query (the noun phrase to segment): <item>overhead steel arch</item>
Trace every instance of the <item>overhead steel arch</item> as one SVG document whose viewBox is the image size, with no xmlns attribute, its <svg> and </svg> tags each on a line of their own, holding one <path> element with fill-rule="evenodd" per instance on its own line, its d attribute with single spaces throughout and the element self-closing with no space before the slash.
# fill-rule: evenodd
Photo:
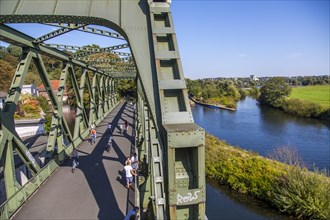
<svg viewBox="0 0 330 220">
<path fill-rule="evenodd" d="M 152 70 L 150 64 L 152 60 L 150 51 L 152 51 L 151 42 L 151 37 L 148 31 L 148 14 L 149 6 L 147 1 L 140 1 L 100 0 L 96 1 L 90 0 L 80 0 L 78 5 L 76 0 L 51 0 L 47 1 L 31 0 L 0 0 L 0 23 L 65 23 L 88 24 L 93 24 L 107 27 L 117 31 L 126 38 L 129 44 L 133 54 L 137 68 L 141 72 L 146 74 L 141 75 L 141 80 L 148 96 L 152 97 L 153 91 L 153 83 L 156 83 L 155 79 L 150 80 Z M 155 114 L 155 101 L 150 97 L 149 102 L 153 114 Z"/>
<path fill-rule="evenodd" d="M 117 31 L 128 43 L 136 69 L 137 101 L 137 145 L 140 155 L 140 159 L 144 161 L 147 168 L 145 175 L 145 180 L 140 186 L 140 202 L 142 207 L 154 214 L 154 218 L 161 219 L 204 219 L 206 195 L 205 184 L 205 133 L 203 129 L 195 125 L 191 111 L 176 38 L 170 7 L 170 0 L 159 1 L 145 0 L 81 0 L 78 5 L 76 0 L 0 0 L 0 23 L 62 23 L 82 25 L 91 24 L 107 27 Z M 103 99 L 97 103 L 92 99 L 93 105 L 98 106 L 94 115 L 90 116 L 95 121 L 100 120 L 111 108 L 116 100 L 110 97 L 108 107 L 105 111 L 102 106 L 106 99 L 105 94 L 114 94 L 114 82 L 113 77 L 95 78 L 93 85 L 89 82 L 90 95 L 94 93 L 91 88 L 98 82 L 102 82 L 98 90 L 102 95 Z M 35 51 L 52 51 L 51 48 L 46 47 L 39 43 L 41 39 L 35 39 L 22 43 L 22 46 L 31 50 L 24 54 L 25 59 L 31 59 L 38 56 Z M 0 35 L 2 39 L 7 38 L 6 26 L 1 26 Z M 67 66 L 68 70 L 64 70 L 63 75 L 69 74 L 73 67 Z M 64 56 L 68 60 L 76 64 L 80 61 Z M 8 35 L 20 35 L 19 33 L 8 31 Z M 54 124 L 65 130 L 63 124 Z M 11 41 L 21 41 L 12 36 Z M 111 87 L 106 85 L 111 81 Z M 48 165 L 55 167 L 52 162 Z M 37 169 L 34 173 L 41 173 Z M 82 92 L 77 89 L 77 94 Z M 87 128 L 80 124 L 81 128 Z"/>
</svg>

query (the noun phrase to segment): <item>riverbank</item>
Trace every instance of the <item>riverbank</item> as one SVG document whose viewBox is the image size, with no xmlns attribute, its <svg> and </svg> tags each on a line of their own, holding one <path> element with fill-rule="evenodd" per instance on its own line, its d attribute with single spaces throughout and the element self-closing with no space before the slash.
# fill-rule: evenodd
<svg viewBox="0 0 330 220">
<path fill-rule="evenodd" d="M 324 120 L 330 120 L 330 85 L 307 86 L 295 87 L 290 87 L 291 91 L 287 97 L 281 97 L 275 98 L 274 96 L 272 102 L 270 96 L 269 92 L 270 88 L 266 89 L 261 88 L 261 95 L 259 98 L 260 103 L 279 109 L 285 112 L 299 117 L 310 118 L 314 118 Z M 274 88 L 271 89 L 274 90 Z"/>
<path fill-rule="evenodd" d="M 206 176 L 215 180 L 224 185 L 228 186 L 232 189 L 239 192 L 248 194 L 258 199 L 265 201 L 275 208 L 289 215 L 301 218 L 307 218 L 326 219 L 330 214 L 330 178 L 321 173 L 311 172 L 299 167 L 286 165 L 286 164 L 260 156 L 256 153 L 231 146 L 213 136 L 206 134 Z"/>
<path fill-rule="evenodd" d="M 235 108 L 231 108 L 224 105 L 214 104 L 205 103 L 198 101 L 197 100 L 192 98 L 193 97 L 189 97 L 191 101 L 192 100 L 194 103 L 211 108 L 219 109 L 223 109 L 233 111 L 237 110 Z"/>
</svg>

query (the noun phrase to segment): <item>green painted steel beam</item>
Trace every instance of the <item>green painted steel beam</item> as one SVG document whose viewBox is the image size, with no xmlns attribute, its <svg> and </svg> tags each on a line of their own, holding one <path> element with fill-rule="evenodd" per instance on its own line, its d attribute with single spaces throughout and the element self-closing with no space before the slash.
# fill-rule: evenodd
<svg viewBox="0 0 330 220">
<path fill-rule="evenodd" d="M 32 51 L 58 59 L 62 61 L 72 62 L 74 65 L 78 65 L 79 66 L 84 67 L 91 71 L 100 73 L 101 74 L 105 74 L 90 66 L 89 67 L 86 63 L 73 59 L 65 53 L 61 51 L 52 48 L 48 48 L 44 46 L 40 45 L 36 46 L 36 45 L 32 43 L 35 39 L 31 37 L 14 29 L 2 24 L 0 24 L 0 40 L 19 46 L 24 48 L 24 47 L 32 49 Z M 0 19 L 1 21 L 1 17 L 0 15 Z"/>
<path fill-rule="evenodd" d="M 132 57 L 127 57 L 115 59 L 100 59 L 102 58 L 96 59 L 85 57 L 80 57 L 76 59 L 79 60 L 84 61 L 90 63 L 88 62 L 98 63 L 102 63 L 106 62 L 111 63 L 126 63 L 130 65 L 134 65 L 134 62 L 131 62 Z"/>
<path fill-rule="evenodd" d="M 99 52 L 99 53 L 103 52 L 107 52 L 120 49 L 127 48 L 130 46 L 127 44 L 115 45 L 110 47 L 102 48 L 84 47 L 68 45 L 58 44 L 41 44 L 48 47 L 51 47 L 59 49 L 72 50 L 76 51 L 78 50 L 86 52 Z"/>
<path fill-rule="evenodd" d="M 137 75 L 137 73 L 133 71 L 134 72 L 112 72 L 105 69 L 105 70 L 102 71 L 108 73 L 108 75 L 112 77 L 113 78 L 128 78 L 135 79 Z"/>
<path fill-rule="evenodd" d="M 90 51 L 84 52 L 77 54 L 75 54 L 71 57 L 75 58 L 82 57 L 93 54 L 98 53 L 102 53 L 107 52 L 111 54 L 122 56 L 127 56 L 131 57 L 131 53 L 121 52 L 114 51 L 110 50 L 106 50 L 102 51 Z"/>
<path fill-rule="evenodd" d="M 148 168 L 147 184 L 145 188 L 145 196 L 150 194 L 150 207 L 156 218 L 185 219 L 205 219 L 205 157 L 204 153 L 205 145 L 205 135 L 203 130 L 194 125 L 182 69 L 181 62 L 170 9 L 170 0 L 162 1 L 142 0 L 100 0 L 96 1 L 88 0 L 76 7 L 74 0 L 59 1 L 47 0 L 42 2 L 34 0 L 1 0 L 0 5 L 0 23 L 31 22 L 92 24 L 106 27 L 114 30 L 128 42 L 136 70 L 136 78 L 139 84 L 138 88 L 142 105 L 138 108 L 146 110 L 149 117 L 145 117 L 145 144 L 144 153 L 147 154 Z M 105 89 L 104 80 L 113 70 L 102 71 L 74 59 L 70 58 L 64 53 L 41 45 L 37 47 L 31 43 L 31 38 L 0 25 L 1 38 L 9 43 L 14 42 L 20 46 L 27 47 L 39 53 L 53 56 L 65 62 L 87 68 L 93 73 L 93 83 L 87 82 L 87 86 L 90 93 L 91 109 L 89 123 L 99 122 L 105 116 L 105 110 L 101 108 L 105 102 L 104 97 Z M 197 196 L 188 202 L 180 198 L 192 194 Z M 115 79 L 111 78 L 110 82 L 111 88 L 115 89 Z M 66 132 L 67 127 L 60 127 L 66 123 L 62 121 L 58 126 Z M 116 102 L 116 97 L 112 91 L 111 101 Z M 92 33 L 100 31 L 92 28 Z M 61 104 L 57 107 L 61 111 Z M 83 56 L 88 55 L 88 50 Z M 117 55 L 126 56 L 122 53 Z M 38 6 L 39 10 L 35 10 Z"/>
<path fill-rule="evenodd" d="M 152 73 L 152 60 L 150 52 L 152 48 L 149 44 L 150 40 L 149 37 L 146 13 L 149 9 L 147 1 L 132 0 L 128 1 L 113 1 L 113 4 L 106 4 L 107 1 L 102 0 L 98 1 L 93 1 L 93 4 L 82 4 L 77 7 L 68 8 L 67 5 L 70 4 L 74 5 L 76 2 L 72 0 L 51 2 L 53 1 L 43 1 L 43 4 L 32 0 L 2 0 L 0 3 L 0 23 L 30 23 L 43 21 L 45 23 L 64 23 L 93 24 L 107 27 L 116 31 L 126 39 L 129 43 L 139 70 L 142 74 L 141 80 L 149 97 L 147 101 L 150 106 L 154 118 L 156 114 L 155 109 L 155 101 L 153 96 L 154 90 L 153 86 L 157 81 Z M 24 5 L 24 7 L 17 7 L 17 5 Z M 41 9 L 36 12 L 35 8 Z M 117 13 L 122 11 L 126 13 Z M 89 10 L 90 14 L 86 15 Z M 152 75 L 152 80 L 149 79 Z"/>
<path fill-rule="evenodd" d="M 84 24 L 82 25 L 76 25 L 72 27 L 70 26 L 61 28 L 57 30 L 51 32 L 39 37 L 34 40 L 34 43 L 40 43 L 51 39 L 59 36 L 69 32 L 78 28 L 81 27 L 85 26 Z"/>
<path fill-rule="evenodd" d="M 114 38 L 118 39 L 125 40 L 125 38 L 119 34 L 117 33 L 102 29 L 93 27 L 84 26 L 76 29 L 78 31 L 94 34 L 100 35 L 102 36 Z M 49 23 L 49 25 L 66 28 L 71 26 L 73 24 L 59 23 L 57 24 L 53 23 Z"/>
</svg>

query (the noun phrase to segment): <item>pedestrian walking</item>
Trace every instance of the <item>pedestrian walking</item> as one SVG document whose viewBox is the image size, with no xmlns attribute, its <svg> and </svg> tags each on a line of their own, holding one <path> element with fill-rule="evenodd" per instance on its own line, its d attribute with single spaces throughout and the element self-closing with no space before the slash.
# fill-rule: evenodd
<svg viewBox="0 0 330 220">
<path fill-rule="evenodd" d="M 110 152 L 112 145 L 112 137 L 110 134 L 108 140 L 106 147 L 107 152 Z"/>
<path fill-rule="evenodd" d="M 91 137 L 91 144 L 95 143 L 96 141 L 96 130 L 95 129 L 91 129 L 90 133 Z"/>
<path fill-rule="evenodd" d="M 126 160 L 124 164 L 129 163 L 131 164 L 131 160 L 129 156 L 126 158 Z"/>
<path fill-rule="evenodd" d="M 133 179 L 133 175 L 136 176 L 138 175 L 133 171 L 131 164 L 129 163 L 131 162 L 126 161 L 124 168 L 126 177 L 126 188 L 129 188 L 127 189 L 131 188 L 133 189 L 132 185 Z"/>
<path fill-rule="evenodd" d="M 122 123 L 121 123 L 119 124 L 120 132 L 121 133 L 123 133 L 123 128 L 124 130 L 123 125 Z"/>
<path fill-rule="evenodd" d="M 72 165 L 72 173 L 74 173 L 75 169 L 75 168 L 79 166 L 79 155 L 77 150 L 75 148 L 72 154 L 72 160 L 73 158 Z"/>
<path fill-rule="evenodd" d="M 130 210 L 125 217 L 125 219 L 123 220 L 134 220 L 138 219 L 138 215 L 139 207 L 136 206 Z"/>
<path fill-rule="evenodd" d="M 112 133 L 112 125 L 110 121 L 108 125 L 109 134 L 111 135 Z"/>
<path fill-rule="evenodd" d="M 125 119 L 125 129 L 124 127 L 126 133 L 127 131 L 128 133 L 128 123 Z"/>
<path fill-rule="evenodd" d="M 135 173 L 138 169 L 139 163 L 136 153 L 133 153 L 133 154 L 130 160 L 132 165 L 131 165 L 133 169 L 134 172 L 135 170 Z"/>
</svg>

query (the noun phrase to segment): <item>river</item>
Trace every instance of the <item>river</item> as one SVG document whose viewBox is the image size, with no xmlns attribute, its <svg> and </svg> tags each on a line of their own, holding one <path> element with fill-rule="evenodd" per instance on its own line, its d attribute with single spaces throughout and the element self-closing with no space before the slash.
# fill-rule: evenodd
<svg viewBox="0 0 330 220">
<path fill-rule="evenodd" d="M 295 149 L 299 154 L 307 166 L 311 167 L 314 163 L 317 168 L 326 168 L 328 171 L 330 167 L 330 148 L 329 144 L 330 132 L 330 128 L 329 123 L 324 122 L 314 119 L 305 119 L 296 117 L 266 106 L 259 106 L 255 99 L 249 97 L 240 101 L 235 112 L 217 109 L 212 109 L 198 105 L 192 107 L 192 112 L 194 117 L 195 123 L 204 128 L 207 132 L 232 145 L 257 152 L 261 155 L 266 156 L 270 154 L 274 148 L 284 146 Z M 256 201 L 248 197 L 229 190 L 225 187 L 220 186 L 208 179 L 207 189 L 206 212 L 209 219 L 287 219 L 289 218 L 273 210 L 261 202 Z"/>
<path fill-rule="evenodd" d="M 257 152 L 263 156 L 267 156 L 272 153 L 274 148 L 284 146 L 296 150 L 304 162 L 310 169 L 314 163 L 317 168 L 330 170 L 330 126 L 329 122 L 322 121 L 315 119 L 300 118 L 266 106 L 259 106 L 255 99 L 248 97 L 240 101 L 236 111 L 231 111 L 216 109 L 212 109 L 198 105 L 192 108 L 192 112 L 194 117 L 195 123 L 204 128 L 207 132 L 232 145 Z"/>
</svg>

